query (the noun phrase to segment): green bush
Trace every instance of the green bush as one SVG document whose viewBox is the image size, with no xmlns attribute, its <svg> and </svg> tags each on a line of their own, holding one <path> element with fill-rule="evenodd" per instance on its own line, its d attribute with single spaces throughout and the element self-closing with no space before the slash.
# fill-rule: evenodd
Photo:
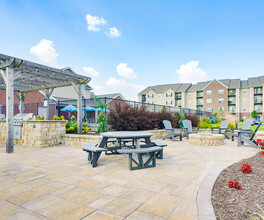
<svg viewBox="0 0 264 220">
<path fill-rule="evenodd" d="M 206 129 L 213 127 L 211 126 L 213 125 L 208 123 L 201 121 L 203 122 L 200 122 L 199 126 L 198 124 L 199 128 Z"/>
</svg>

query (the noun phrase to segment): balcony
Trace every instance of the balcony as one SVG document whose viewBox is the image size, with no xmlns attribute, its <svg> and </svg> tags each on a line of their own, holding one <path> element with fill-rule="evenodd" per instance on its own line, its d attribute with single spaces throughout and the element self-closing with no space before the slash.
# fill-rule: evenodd
<svg viewBox="0 0 264 220">
<path fill-rule="evenodd" d="M 262 104 L 262 100 L 256 99 L 254 100 L 254 104 Z"/>
<path fill-rule="evenodd" d="M 181 93 L 176 93 L 175 98 L 177 99 L 181 99 L 182 95 L 181 97 Z"/>
<path fill-rule="evenodd" d="M 197 106 L 203 106 L 203 102 L 197 102 Z"/>
<path fill-rule="evenodd" d="M 262 88 L 254 88 L 254 94 L 257 95 L 261 95 L 262 93 Z"/>
<path fill-rule="evenodd" d="M 228 105 L 235 105 L 236 104 L 235 101 L 230 101 L 232 100 L 228 101 Z"/>
<path fill-rule="evenodd" d="M 199 98 L 203 97 L 203 92 L 197 92 L 197 98 Z"/>
<path fill-rule="evenodd" d="M 146 101 L 146 96 L 142 96 L 141 100 L 144 101 Z"/>
<path fill-rule="evenodd" d="M 228 96 L 235 96 L 235 90 L 228 90 Z"/>
</svg>

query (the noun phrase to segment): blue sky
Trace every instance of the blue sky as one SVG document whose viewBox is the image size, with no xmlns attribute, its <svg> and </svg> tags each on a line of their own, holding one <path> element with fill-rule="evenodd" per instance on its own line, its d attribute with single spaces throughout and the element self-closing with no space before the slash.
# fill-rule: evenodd
<svg viewBox="0 0 264 220">
<path fill-rule="evenodd" d="M 197 0 L 190 1 L 162 0 L 114 0 L 82 0 L 48 0 L 44 1 L 32 0 L 1 0 L 0 27 L 0 53 L 6 54 L 58 67 L 70 66 L 78 73 L 91 76 L 91 83 L 97 94 L 120 92 L 129 99 L 135 99 L 138 92 L 146 86 L 159 84 L 183 82 L 195 82 L 209 79 L 240 78 L 244 79 L 254 76 L 263 75 L 264 69 L 264 1 L 228 0 L 215 1 Z M 112 36 L 109 28 L 112 28 Z"/>
</svg>

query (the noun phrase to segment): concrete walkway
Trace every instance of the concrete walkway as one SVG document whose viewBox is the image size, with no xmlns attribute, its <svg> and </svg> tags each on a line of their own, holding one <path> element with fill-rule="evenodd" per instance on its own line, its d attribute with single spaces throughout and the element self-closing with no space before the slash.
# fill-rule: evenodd
<svg viewBox="0 0 264 220">
<path fill-rule="evenodd" d="M 6 155 L 4 145 L 0 145 L 0 219 L 112 219 L 194 219 L 203 218 L 199 213 L 200 208 L 210 207 L 210 190 L 209 190 L 214 178 L 210 178 L 210 174 L 220 167 L 226 167 L 229 163 L 253 156 L 258 150 L 248 147 L 237 148 L 236 142 L 227 141 L 224 146 L 218 146 L 208 147 L 191 145 L 185 140 L 181 142 L 165 141 L 168 145 L 164 152 L 164 160 L 157 160 L 157 167 L 143 170 L 129 171 L 128 166 L 128 159 L 126 155 L 117 155 L 109 156 L 101 155 L 98 168 L 92 168 L 87 162 L 87 154 L 78 148 L 64 146 L 36 149 L 25 147 L 15 147 L 15 154 Z M 203 216 L 211 216 L 210 209 L 203 209 Z M 197 204 L 197 196 L 200 188 L 204 190 L 199 195 L 199 204 Z"/>
</svg>

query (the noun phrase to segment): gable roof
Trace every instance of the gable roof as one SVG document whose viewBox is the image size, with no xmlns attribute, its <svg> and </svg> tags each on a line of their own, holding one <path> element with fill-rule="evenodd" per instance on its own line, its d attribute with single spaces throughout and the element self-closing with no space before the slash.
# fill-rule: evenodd
<svg viewBox="0 0 264 220">
<path fill-rule="evenodd" d="M 144 95 L 145 94 L 151 89 L 157 93 L 162 93 L 166 91 L 166 90 L 170 88 L 171 89 L 176 92 L 182 92 L 187 90 L 191 85 L 191 83 L 179 83 L 175 84 L 168 84 L 160 85 L 150 86 L 145 89 L 138 94 Z"/>
</svg>

